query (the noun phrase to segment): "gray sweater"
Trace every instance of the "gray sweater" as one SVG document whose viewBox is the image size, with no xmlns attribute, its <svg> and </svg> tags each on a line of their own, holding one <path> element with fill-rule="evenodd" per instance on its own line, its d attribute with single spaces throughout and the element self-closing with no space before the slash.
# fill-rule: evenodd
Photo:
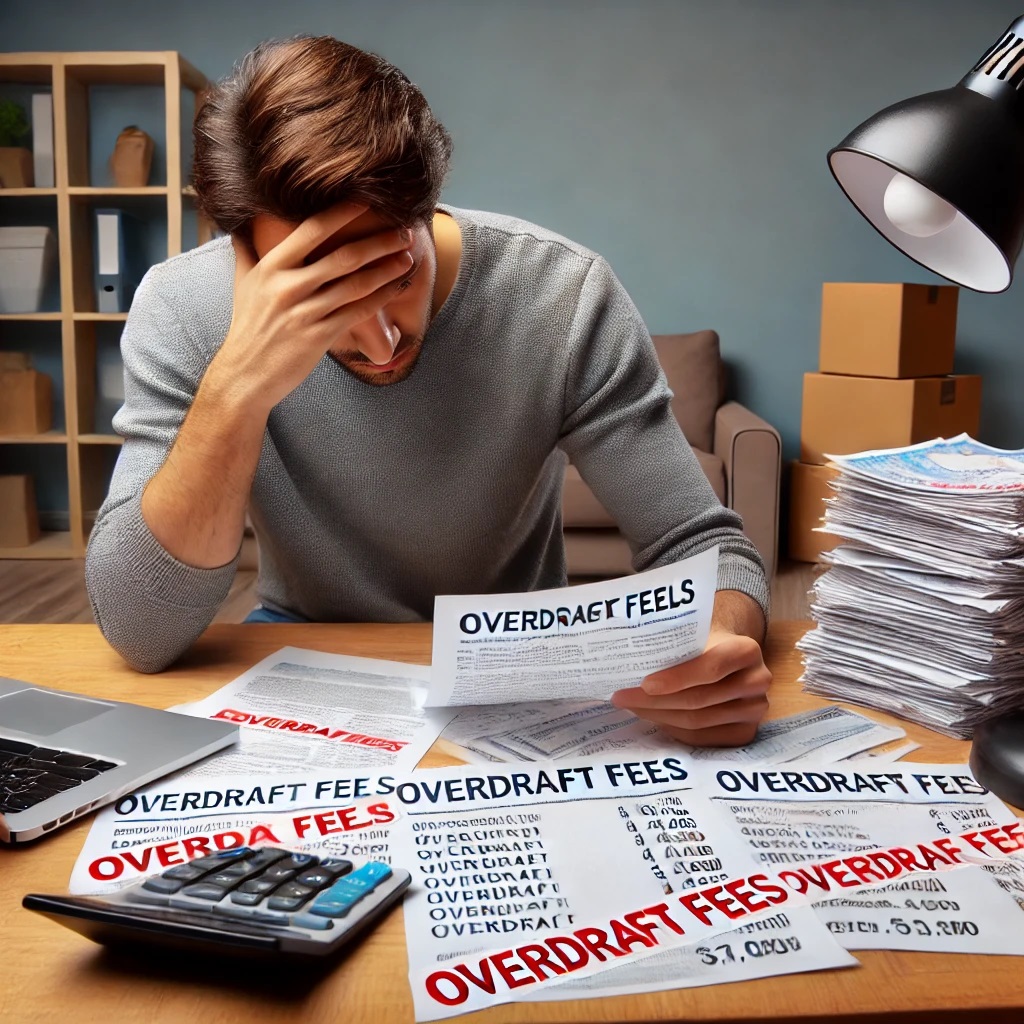
<svg viewBox="0 0 1024 1024">
<path fill-rule="evenodd" d="M 636 570 L 667 564 L 718 543 L 721 550 L 718 587 L 746 592 L 768 610 L 765 571 L 736 514 L 721 507 L 669 409 L 670 393 L 642 319 L 603 258 L 553 233 L 512 217 L 447 208 L 463 232 L 462 262 L 452 292 L 429 326 L 419 362 L 407 380 L 384 388 L 363 384 L 328 357 L 270 415 L 248 507 L 259 545 L 259 595 L 263 604 L 319 622 L 430 620 L 437 594 L 514 592 L 562 586 L 567 582 L 559 501 L 566 457 L 572 461 L 631 543 Z M 238 561 L 213 570 L 178 562 L 156 541 L 141 514 L 141 495 L 170 449 L 206 369 L 224 339 L 231 321 L 234 256 L 229 241 L 221 238 L 150 269 L 136 294 L 121 342 L 125 371 L 125 401 L 113 424 L 125 441 L 88 547 L 85 576 L 96 619 L 106 638 L 131 665 L 143 671 L 161 670 L 180 656 L 208 626 L 229 590 Z"/>
</svg>

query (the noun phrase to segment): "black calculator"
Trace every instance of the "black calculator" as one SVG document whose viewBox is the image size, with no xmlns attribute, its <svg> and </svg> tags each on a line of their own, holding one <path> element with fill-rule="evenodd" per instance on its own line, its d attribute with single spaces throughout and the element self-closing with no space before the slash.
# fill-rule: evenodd
<svg viewBox="0 0 1024 1024">
<path fill-rule="evenodd" d="M 227 952 L 245 956 L 280 955 L 323 957 L 333 952 L 373 925 L 401 897 L 411 880 L 410 872 L 374 861 L 357 864 L 344 858 L 313 855 L 277 846 L 259 846 L 214 852 L 145 879 L 109 895 L 88 897 L 28 894 L 22 904 L 102 944 L 126 946 L 154 943 L 183 950 Z"/>
</svg>

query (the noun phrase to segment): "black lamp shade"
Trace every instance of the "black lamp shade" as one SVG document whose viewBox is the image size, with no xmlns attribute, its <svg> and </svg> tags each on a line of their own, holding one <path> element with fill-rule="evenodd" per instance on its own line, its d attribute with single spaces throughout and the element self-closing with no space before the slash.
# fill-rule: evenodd
<svg viewBox="0 0 1024 1024">
<path fill-rule="evenodd" d="M 897 248 L 926 268 L 957 283 L 982 292 L 1003 292 L 1011 282 L 1014 264 L 1024 243 L 1024 100 L 1017 87 L 1024 83 L 1024 38 L 1014 32 L 1022 23 L 1018 21 L 957 86 L 905 100 L 881 111 L 859 126 L 828 154 L 829 167 L 843 191 L 870 223 Z M 884 208 L 885 193 L 896 174 L 905 175 L 953 207 L 957 214 L 948 226 L 926 238 L 907 233 L 891 221 Z M 1005 75 L 1012 68 L 1020 68 L 1022 74 Z"/>
</svg>

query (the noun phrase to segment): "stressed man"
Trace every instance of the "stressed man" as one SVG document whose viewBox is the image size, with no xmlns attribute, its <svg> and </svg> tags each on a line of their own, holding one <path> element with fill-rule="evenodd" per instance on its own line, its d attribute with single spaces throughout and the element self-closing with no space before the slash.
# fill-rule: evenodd
<svg viewBox="0 0 1024 1024">
<path fill-rule="evenodd" d="M 228 236 L 151 268 L 137 292 L 124 332 L 125 402 L 114 422 L 125 442 L 86 554 L 87 583 L 97 621 L 109 641 L 135 668 L 158 671 L 180 656 L 209 624 L 232 583 L 248 511 L 260 553 L 258 619 L 276 621 L 410 621 L 430 619 L 436 594 L 524 591 L 563 586 L 567 580 L 559 510 L 565 461 L 570 459 L 630 540 L 637 570 L 668 564 L 717 544 L 720 555 L 712 634 L 704 654 L 617 694 L 616 701 L 692 743 L 732 744 L 750 741 L 766 709 L 770 676 L 761 654 L 768 600 L 764 569 L 737 516 L 720 505 L 669 409 L 670 394 L 643 321 L 604 259 L 581 246 L 523 220 L 439 204 L 452 143 L 417 88 L 388 62 L 328 37 L 305 37 L 260 45 L 208 96 L 195 122 L 195 187 L 203 210 Z"/>
</svg>

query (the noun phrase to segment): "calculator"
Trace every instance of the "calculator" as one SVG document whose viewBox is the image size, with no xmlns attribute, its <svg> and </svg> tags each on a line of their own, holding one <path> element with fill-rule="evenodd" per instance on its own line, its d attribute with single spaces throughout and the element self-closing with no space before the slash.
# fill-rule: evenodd
<svg viewBox="0 0 1024 1024">
<path fill-rule="evenodd" d="M 371 927 L 402 895 L 412 879 L 408 871 L 375 861 L 358 864 L 339 857 L 322 857 L 277 846 L 260 846 L 216 851 L 168 869 L 106 896 L 83 896 L 30 894 L 23 897 L 23 907 L 39 912 L 93 940 L 108 945 L 133 946 L 151 943 L 186 951 L 231 953 L 246 956 L 325 957 Z"/>
</svg>

